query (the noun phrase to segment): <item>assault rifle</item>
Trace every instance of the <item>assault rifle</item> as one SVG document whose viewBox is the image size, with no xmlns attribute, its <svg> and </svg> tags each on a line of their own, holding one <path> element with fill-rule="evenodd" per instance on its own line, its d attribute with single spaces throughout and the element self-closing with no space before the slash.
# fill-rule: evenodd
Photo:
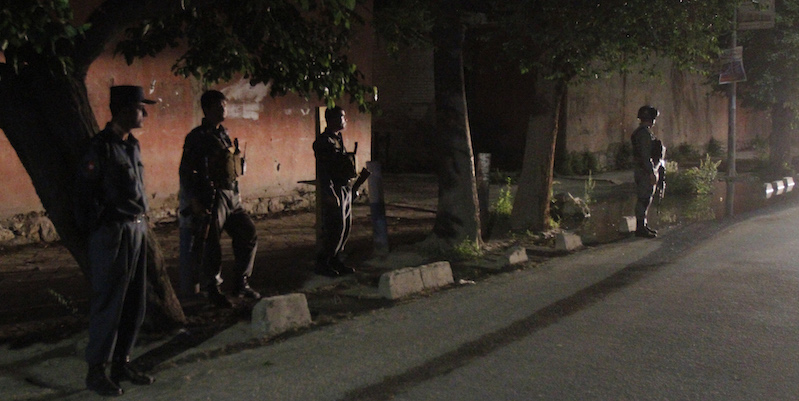
<svg viewBox="0 0 799 401">
<path fill-rule="evenodd" d="M 199 225 L 195 229 L 194 237 L 191 245 L 191 249 L 190 253 L 197 262 L 196 267 L 202 271 L 205 260 L 205 249 L 212 224 L 215 229 L 217 220 L 215 211 L 218 200 L 218 191 L 215 184 L 210 179 L 208 168 L 208 158 L 204 157 L 205 180 L 211 184 L 212 191 L 209 197 L 206 201 L 211 201 L 210 206 L 204 211 Z"/>
</svg>

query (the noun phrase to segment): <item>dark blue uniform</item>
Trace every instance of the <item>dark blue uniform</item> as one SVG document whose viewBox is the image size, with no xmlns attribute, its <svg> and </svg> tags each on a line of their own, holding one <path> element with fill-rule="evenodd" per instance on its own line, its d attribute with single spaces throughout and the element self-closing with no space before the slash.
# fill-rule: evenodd
<svg viewBox="0 0 799 401">
<path fill-rule="evenodd" d="M 138 140 L 131 135 L 124 141 L 115 133 L 113 124 L 108 124 L 104 130 L 93 137 L 78 173 L 76 215 L 79 226 L 88 232 L 89 240 L 88 250 L 92 289 L 88 344 L 85 357 L 90 366 L 128 359 L 145 315 L 146 297 L 146 249 L 147 223 L 144 217 L 148 207 L 143 178 L 143 167 Z"/>
</svg>

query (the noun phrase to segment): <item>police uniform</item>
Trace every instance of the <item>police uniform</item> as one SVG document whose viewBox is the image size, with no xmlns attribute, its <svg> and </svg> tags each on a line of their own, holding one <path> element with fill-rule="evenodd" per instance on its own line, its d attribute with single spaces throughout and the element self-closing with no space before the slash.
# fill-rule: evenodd
<svg viewBox="0 0 799 401">
<path fill-rule="evenodd" d="M 653 159 L 653 152 L 657 144 L 659 144 L 653 133 L 649 127 L 645 125 L 640 125 L 633 133 L 631 137 L 634 165 L 634 176 L 636 191 L 636 203 L 635 207 L 636 227 L 636 232 L 643 232 L 648 229 L 647 220 L 647 211 L 652 201 L 656 188 L 656 184 L 652 184 L 650 180 L 651 175 L 655 174 L 655 162 Z"/>
<path fill-rule="evenodd" d="M 257 298 L 261 296 L 249 287 L 248 280 L 252 273 L 257 246 L 257 235 L 254 223 L 242 206 L 237 178 L 242 172 L 240 152 L 233 145 L 226 129 L 222 126 L 214 126 L 204 119 L 202 124 L 190 132 L 185 139 L 183 155 L 179 170 L 182 200 L 181 214 L 191 216 L 191 224 L 195 229 L 195 241 L 200 240 L 196 228 L 203 225 L 202 221 L 206 216 L 192 214 L 190 209 L 192 202 L 198 202 L 211 212 L 211 222 L 202 255 L 194 255 L 193 260 L 202 260 L 199 277 L 200 285 L 209 292 L 209 296 L 218 295 L 218 286 L 222 283 L 220 235 L 222 230 L 226 231 L 232 239 L 239 295 Z"/>
<path fill-rule="evenodd" d="M 351 209 L 352 205 L 352 192 L 349 181 L 356 176 L 354 155 L 347 152 L 340 133 L 327 129 L 318 135 L 313 145 L 316 161 L 316 172 L 319 188 L 321 220 L 320 222 L 321 234 L 320 248 L 317 257 L 316 273 L 330 275 L 350 273 L 355 271 L 341 263 L 340 256 L 348 240 L 352 223 Z"/>
</svg>

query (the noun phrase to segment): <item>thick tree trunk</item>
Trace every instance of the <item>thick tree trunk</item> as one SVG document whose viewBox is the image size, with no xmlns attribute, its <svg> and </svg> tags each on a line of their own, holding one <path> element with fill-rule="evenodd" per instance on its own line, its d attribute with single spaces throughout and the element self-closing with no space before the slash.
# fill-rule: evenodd
<svg viewBox="0 0 799 401">
<path fill-rule="evenodd" d="M 430 241 L 438 242 L 439 247 L 445 248 L 460 244 L 463 240 L 480 241 L 479 209 L 476 186 L 474 159 L 468 122 L 462 55 L 465 33 L 465 28 L 460 20 L 458 2 L 451 0 L 440 1 L 439 15 L 433 32 L 436 118 L 436 137 L 440 156 L 438 209 L 432 235 Z"/>
<path fill-rule="evenodd" d="M 769 140 L 770 147 L 769 168 L 770 172 L 776 175 L 783 175 L 790 174 L 791 168 L 791 148 L 793 133 L 792 123 L 796 120 L 793 112 L 781 104 L 777 104 L 772 107 L 771 113 L 772 115 L 772 128 Z"/>
<path fill-rule="evenodd" d="M 63 243 L 76 260 L 88 279 L 90 275 L 87 260 L 87 239 L 78 232 L 73 215 L 72 199 L 74 176 L 82 151 L 81 146 L 85 139 L 98 132 L 98 127 L 90 106 L 85 85 L 82 78 L 55 76 L 48 71 L 27 67 L 17 76 L 5 76 L 0 85 L 0 126 L 21 160 L 47 213 L 57 230 Z M 147 254 L 153 255 L 148 263 L 149 281 L 149 316 L 153 327 L 169 329 L 185 323 L 185 316 L 169 281 L 158 244 L 152 235 Z"/>
<path fill-rule="evenodd" d="M 539 76 L 537 80 L 533 107 L 528 126 L 522 170 L 513 207 L 511 219 L 511 229 L 515 231 L 530 230 L 536 232 L 549 228 L 549 218 L 551 191 L 553 176 L 553 165 L 560 112 L 565 93 L 565 83 L 546 80 Z"/>
</svg>

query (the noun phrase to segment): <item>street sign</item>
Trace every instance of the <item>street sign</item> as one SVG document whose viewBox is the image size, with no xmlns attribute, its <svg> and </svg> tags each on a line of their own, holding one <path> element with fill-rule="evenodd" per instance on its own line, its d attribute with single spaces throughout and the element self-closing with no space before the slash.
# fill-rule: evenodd
<svg viewBox="0 0 799 401">
<path fill-rule="evenodd" d="M 719 78 L 719 84 L 727 84 L 729 83 L 746 81 L 746 75 L 742 60 L 742 56 L 743 50 L 742 46 L 738 46 L 732 49 L 728 49 L 723 52 L 721 57 L 722 65 L 721 72 Z"/>
<path fill-rule="evenodd" d="M 739 7 L 737 13 L 737 30 L 743 30 L 768 29 L 775 27 L 775 0 L 753 0 L 742 3 Z"/>
</svg>

